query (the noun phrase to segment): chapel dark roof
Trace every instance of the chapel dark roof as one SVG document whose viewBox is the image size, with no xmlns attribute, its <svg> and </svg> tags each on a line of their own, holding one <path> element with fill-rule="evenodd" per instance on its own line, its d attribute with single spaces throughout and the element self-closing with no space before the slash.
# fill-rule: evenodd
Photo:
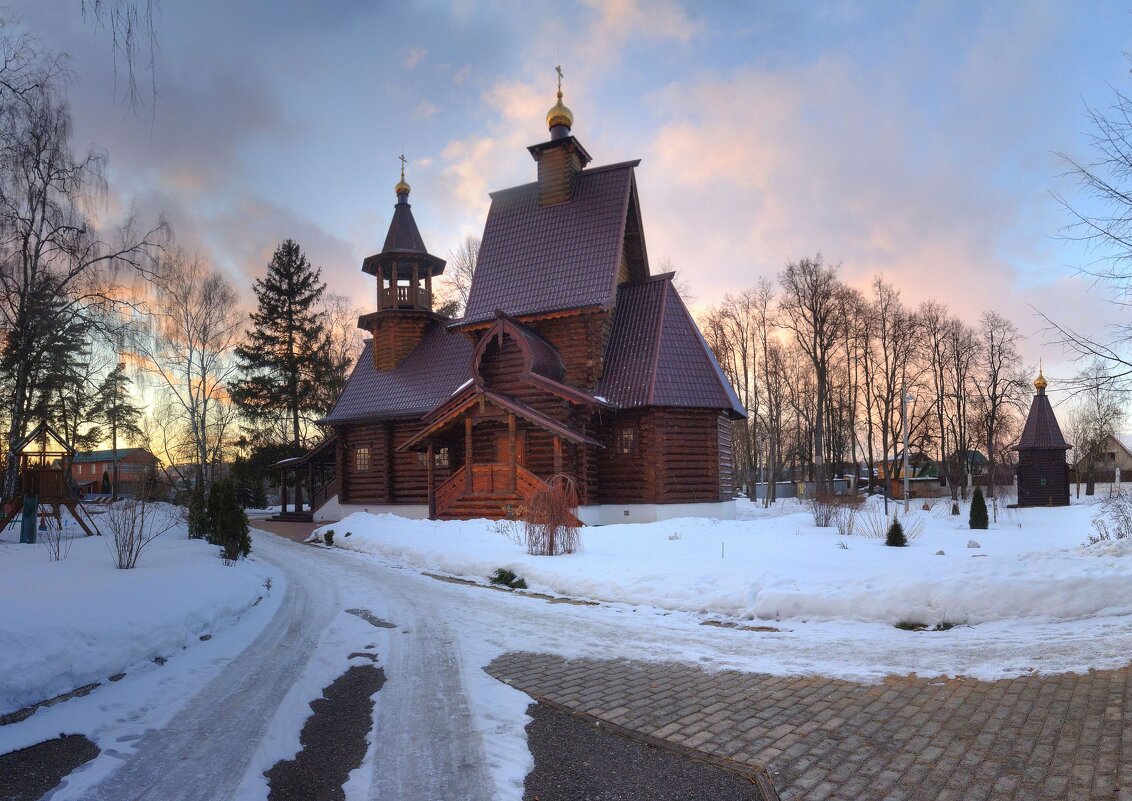
<svg viewBox="0 0 1132 801">
<path fill-rule="evenodd" d="M 374 367 L 372 351 L 373 343 L 368 341 L 333 411 L 321 423 L 332 424 L 375 418 L 390 418 L 419 417 L 445 400 L 463 384 L 471 380 L 471 358 L 474 346 L 467 338 L 439 323 L 433 323 L 419 344 L 395 369 L 380 372 Z"/>
<path fill-rule="evenodd" d="M 1072 446 L 1064 440 L 1048 397 L 1044 392 L 1044 385 L 1034 397 L 1021 437 L 1015 450 L 1068 450 Z"/>
<path fill-rule="evenodd" d="M 672 274 L 665 274 L 637 284 L 622 284 L 618 291 L 614 322 L 607 346 L 604 373 L 594 395 L 620 408 L 650 406 L 725 409 L 739 417 L 746 417 L 745 410 L 672 284 Z"/>
<path fill-rule="evenodd" d="M 634 187 L 633 170 L 639 160 L 585 170 L 578 175 L 570 202 L 539 207 L 537 182 L 491 193 L 492 201 L 485 227 L 476 270 L 463 323 L 477 323 L 492 319 L 498 309 L 512 316 L 536 314 L 567 309 L 612 305 L 630 198 Z"/>
</svg>

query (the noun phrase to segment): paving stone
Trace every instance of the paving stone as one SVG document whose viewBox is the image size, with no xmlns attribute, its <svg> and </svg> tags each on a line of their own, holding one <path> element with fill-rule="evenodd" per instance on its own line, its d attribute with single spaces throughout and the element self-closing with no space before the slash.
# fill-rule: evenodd
<svg viewBox="0 0 1132 801">
<path fill-rule="evenodd" d="M 913 801 L 1066 799 L 1132 801 L 1132 704 L 1132 669 L 982 682 L 967 678 L 945 680 L 896 675 L 872 686 L 822 677 L 785 677 L 727 671 L 711 674 L 689 665 L 618 660 L 569 660 L 542 654 L 504 654 L 487 667 L 490 674 L 526 692 L 670 742 L 769 770 L 783 801 L 878 798 Z"/>
</svg>

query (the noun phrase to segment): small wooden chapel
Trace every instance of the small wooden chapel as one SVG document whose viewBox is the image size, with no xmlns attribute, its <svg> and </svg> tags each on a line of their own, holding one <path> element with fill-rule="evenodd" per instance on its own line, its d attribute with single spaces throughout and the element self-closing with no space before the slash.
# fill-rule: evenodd
<svg viewBox="0 0 1132 801">
<path fill-rule="evenodd" d="M 332 519 L 357 510 L 446 519 L 513 515 L 549 477 L 563 472 L 575 478 L 581 497 L 580 518 L 587 524 L 654 520 L 690 514 L 727 518 L 734 515 L 731 424 L 745 412 L 673 284 L 673 274 L 651 274 L 635 179 L 638 160 L 594 167 L 589 153 L 572 133 L 573 115 L 563 103 L 560 77 L 557 102 L 548 113 L 549 140 L 528 147 L 538 176 L 533 182 L 493 192 L 464 316 L 453 320 L 433 311 L 433 280 L 444 272 L 445 261 L 428 252 L 413 216 L 403 166 L 392 217 L 382 250 L 363 261 L 362 270 L 376 279 L 376 310 L 358 319 L 371 336 L 335 408 L 321 423 L 334 433 L 318 452 L 333 455 L 333 478 L 315 498 L 318 519 Z"/>
<path fill-rule="evenodd" d="M 1045 393 L 1048 383 L 1041 370 L 1034 383 L 1035 393 L 1021 437 L 1014 449 L 1018 451 L 1017 484 L 1018 496 L 1017 507 L 1066 506 L 1070 504 L 1069 470 L 1065 453 L 1073 446 L 1065 441 L 1048 397 Z"/>
</svg>

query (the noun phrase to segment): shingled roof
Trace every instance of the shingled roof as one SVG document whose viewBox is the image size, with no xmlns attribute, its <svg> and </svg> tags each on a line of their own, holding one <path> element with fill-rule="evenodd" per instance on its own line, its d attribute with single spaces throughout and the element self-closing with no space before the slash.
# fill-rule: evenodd
<svg viewBox="0 0 1132 801">
<path fill-rule="evenodd" d="M 445 400 L 463 384 L 471 381 L 471 357 L 474 345 L 467 338 L 436 322 L 428 330 L 417 347 L 394 370 L 378 371 L 373 365 L 372 341 L 367 343 L 333 411 L 320 423 L 335 424 L 373 418 L 410 418 L 419 417 Z"/>
<path fill-rule="evenodd" d="M 665 274 L 637 284 L 624 284 L 619 288 L 613 327 L 607 347 L 604 375 L 594 394 L 620 408 L 656 406 L 723 409 L 738 417 L 746 417 L 744 409 L 672 284 L 672 274 Z"/>
<path fill-rule="evenodd" d="M 1064 440 L 1048 396 L 1040 389 L 1033 400 L 1022 435 L 1015 450 L 1069 450 L 1072 446 Z"/>
<path fill-rule="evenodd" d="M 492 199 L 463 323 L 477 323 L 493 319 L 497 309 L 514 316 L 577 308 L 612 305 L 633 181 L 633 169 L 640 161 L 632 161 L 583 171 L 577 178 L 571 202 L 539 207 L 537 182 L 491 193 Z"/>
<path fill-rule="evenodd" d="M 396 205 L 381 252 L 370 256 L 364 259 L 362 268 L 367 274 L 376 275 L 383 266 L 385 277 L 389 277 L 389 264 L 395 258 L 419 258 L 429 265 L 433 275 L 439 275 L 444 271 L 445 261 L 428 253 L 407 200 L 400 199 Z"/>
</svg>

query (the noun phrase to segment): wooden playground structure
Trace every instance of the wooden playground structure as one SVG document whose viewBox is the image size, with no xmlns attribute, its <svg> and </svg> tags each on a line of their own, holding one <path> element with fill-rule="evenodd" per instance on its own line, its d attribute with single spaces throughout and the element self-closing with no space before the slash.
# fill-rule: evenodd
<svg viewBox="0 0 1132 801">
<path fill-rule="evenodd" d="M 71 477 L 71 465 L 75 452 L 47 423 L 42 422 L 20 441 L 14 451 L 19 463 L 16 493 L 7 501 L 0 524 L 0 533 L 17 517 L 22 515 L 21 542 L 35 542 L 36 524 L 50 516 L 56 525 L 62 526 L 62 509 L 66 508 L 87 535 L 101 534 L 91 514 L 83 506 L 79 492 Z"/>
</svg>

